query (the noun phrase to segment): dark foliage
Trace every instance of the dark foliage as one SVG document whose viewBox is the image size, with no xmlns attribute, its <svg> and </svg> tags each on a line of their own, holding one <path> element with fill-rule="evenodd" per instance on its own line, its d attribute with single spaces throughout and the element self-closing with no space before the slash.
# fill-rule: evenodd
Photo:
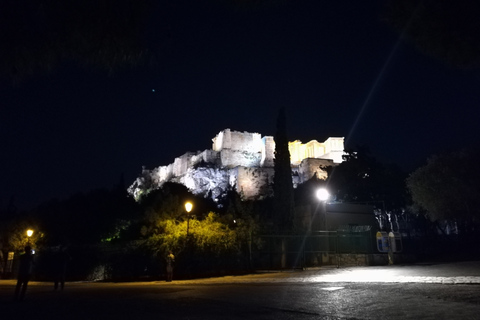
<svg viewBox="0 0 480 320">
<path fill-rule="evenodd" d="M 325 180 L 318 179 L 315 174 L 311 179 L 299 185 L 294 191 L 295 199 L 295 203 L 297 206 L 301 206 L 314 204 L 316 205 L 318 204 L 318 200 L 316 196 L 316 191 L 320 188 L 326 188 L 327 184 Z"/>
<path fill-rule="evenodd" d="M 368 203 L 373 205 L 380 209 L 389 211 L 396 210 L 403 208 L 408 204 L 409 200 L 405 186 L 405 182 L 406 174 L 397 165 L 384 165 L 380 163 L 372 156 L 367 147 L 359 147 L 357 151 L 349 150 L 344 157 L 345 161 L 335 167 L 327 168 L 329 175 L 326 183 L 331 194 L 335 196 L 338 201 L 358 203 Z"/>
<path fill-rule="evenodd" d="M 273 215 L 279 229 L 283 232 L 292 231 L 293 227 L 294 207 L 293 182 L 292 181 L 290 155 L 288 147 L 288 137 L 287 132 L 285 108 L 281 108 L 278 114 L 276 131 L 274 139 L 275 143 L 274 176 L 274 183 L 273 188 L 274 192 L 273 205 Z"/>
<path fill-rule="evenodd" d="M 465 231 L 472 231 L 475 225 L 479 225 L 480 215 L 480 171 L 478 167 L 478 161 L 480 154 L 479 149 L 466 149 L 451 153 L 438 155 L 430 157 L 425 166 L 419 168 L 408 177 L 407 182 L 408 188 L 416 205 L 425 210 L 429 218 L 433 221 L 439 221 L 446 220 L 457 221 L 458 227 Z"/>
<path fill-rule="evenodd" d="M 159 212 L 162 211 L 166 212 L 164 205 L 169 202 L 174 198 L 175 199 L 174 203 L 176 207 L 166 211 L 173 212 L 178 212 L 171 217 L 175 218 L 177 216 L 185 214 L 184 204 L 187 202 L 192 202 L 193 204 L 191 215 L 195 215 L 199 218 L 207 214 L 211 211 L 216 211 L 216 206 L 210 198 L 206 198 L 192 194 L 188 189 L 188 188 L 181 184 L 173 182 L 168 182 L 163 184 L 161 188 L 152 191 L 142 198 L 141 202 L 142 212 L 151 211 Z"/>
<path fill-rule="evenodd" d="M 135 202 L 129 197 L 125 190 L 119 186 L 111 190 L 103 189 L 93 190 L 87 193 L 80 193 L 73 195 L 66 200 L 52 200 L 41 205 L 36 208 L 33 213 L 41 222 L 41 228 L 45 234 L 47 245 L 90 244 L 111 240 L 115 238 L 119 238 L 121 232 L 129 221 L 137 219 L 138 213 L 138 208 Z"/>
</svg>

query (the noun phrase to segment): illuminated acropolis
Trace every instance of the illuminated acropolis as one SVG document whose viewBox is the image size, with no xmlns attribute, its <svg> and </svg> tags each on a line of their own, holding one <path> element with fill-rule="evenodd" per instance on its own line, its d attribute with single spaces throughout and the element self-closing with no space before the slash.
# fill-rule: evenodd
<svg viewBox="0 0 480 320">
<path fill-rule="evenodd" d="M 252 199 L 264 197 L 273 180 L 274 168 L 275 141 L 272 136 L 262 136 L 258 133 L 241 132 L 225 129 L 217 134 L 212 140 L 212 149 L 194 153 L 188 152 L 175 159 L 173 163 L 150 170 L 143 169 L 142 173 L 128 189 L 129 193 L 138 199 L 141 195 L 160 187 L 163 183 L 170 181 L 183 184 L 195 194 L 204 194 L 211 193 L 213 198 L 219 196 L 231 186 L 246 199 Z M 295 186 L 310 179 L 315 175 L 320 179 L 326 179 L 327 173 L 323 168 L 341 163 L 344 152 L 344 137 L 331 137 L 323 142 L 312 140 L 304 144 L 298 140 L 289 143 L 289 151 L 291 156 L 292 174 L 292 179 Z"/>
</svg>

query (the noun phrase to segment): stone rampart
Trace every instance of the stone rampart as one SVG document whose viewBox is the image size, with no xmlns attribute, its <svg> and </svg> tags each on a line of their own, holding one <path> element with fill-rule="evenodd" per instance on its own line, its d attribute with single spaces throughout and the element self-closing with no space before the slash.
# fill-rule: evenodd
<svg viewBox="0 0 480 320">
<path fill-rule="evenodd" d="M 263 144 L 261 160 L 260 165 L 263 167 L 273 167 L 274 165 L 275 142 L 273 137 L 271 136 L 264 136 L 262 140 Z"/>
<path fill-rule="evenodd" d="M 215 151 L 221 151 L 227 149 L 238 151 L 253 152 L 261 152 L 262 150 L 263 144 L 261 135 L 259 133 L 255 133 L 232 131 L 230 129 L 226 129 L 218 133 L 216 137 L 212 139 L 213 143 L 212 148 Z"/>
<path fill-rule="evenodd" d="M 238 166 L 253 167 L 259 167 L 261 160 L 261 152 L 250 152 L 234 150 L 224 149 L 220 153 L 220 160 L 222 166 L 228 168 L 233 168 Z"/>
</svg>

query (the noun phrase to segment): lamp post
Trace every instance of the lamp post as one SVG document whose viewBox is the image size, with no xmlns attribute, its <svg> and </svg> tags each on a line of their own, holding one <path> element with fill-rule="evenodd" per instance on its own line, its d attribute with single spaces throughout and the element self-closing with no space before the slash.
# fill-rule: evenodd
<svg viewBox="0 0 480 320">
<path fill-rule="evenodd" d="M 187 213 L 187 238 L 189 234 L 189 227 L 190 213 L 193 207 L 193 204 L 190 202 L 186 202 L 185 205 L 185 209 Z"/>
<path fill-rule="evenodd" d="M 330 238 L 333 236 L 330 232 L 327 217 L 327 206 L 326 208 L 327 201 L 331 198 L 330 194 L 326 188 L 321 188 L 317 190 L 316 195 L 318 199 L 322 203 L 323 219 L 324 217 L 323 224 L 323 229 L 325 236 L 325 252 L 323 257 L 328 261 L 330 260 L 330 254 L 334 252 L 337 257 L 337 267 L 338 265 L 338 261 L 337 240 L 335 236 L 335 240 L 334 245 L 333 252 L 330 246 Z"/>
<path fill-rule="evenodd" d="M 317 190 L 316 195 L 319 201 L 320 200 L 322 204 L 322 209 L 324 217 L 324 221 L 323 222 L 325 230 L 328 230 L 327 221 L 326 203 L 329 198 L 330 198 L 330 195 L 327 189 L 325 188 L 321 188 Z"/>
</svg>

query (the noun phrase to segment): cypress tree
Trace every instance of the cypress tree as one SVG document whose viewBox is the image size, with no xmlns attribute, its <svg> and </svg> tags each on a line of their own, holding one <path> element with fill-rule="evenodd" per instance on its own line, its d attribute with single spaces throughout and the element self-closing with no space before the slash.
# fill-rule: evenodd
<svg viewBox="0 0 480 320">
<path fill-rule="evenodd" d="M 274 193 L 273 202 L 273 215 L 280 232 L 288 232 L 293 230 L 294 206 L 294 198 L 292 176 L 290 156 L 288 145 L 286 122 L 285 108 L 282 107 L 279 111 L 277 119 L 277 123 L 276 132 L 274 137 L 275 143 L 275 149 L 273 189 Z"/>
</svg>

